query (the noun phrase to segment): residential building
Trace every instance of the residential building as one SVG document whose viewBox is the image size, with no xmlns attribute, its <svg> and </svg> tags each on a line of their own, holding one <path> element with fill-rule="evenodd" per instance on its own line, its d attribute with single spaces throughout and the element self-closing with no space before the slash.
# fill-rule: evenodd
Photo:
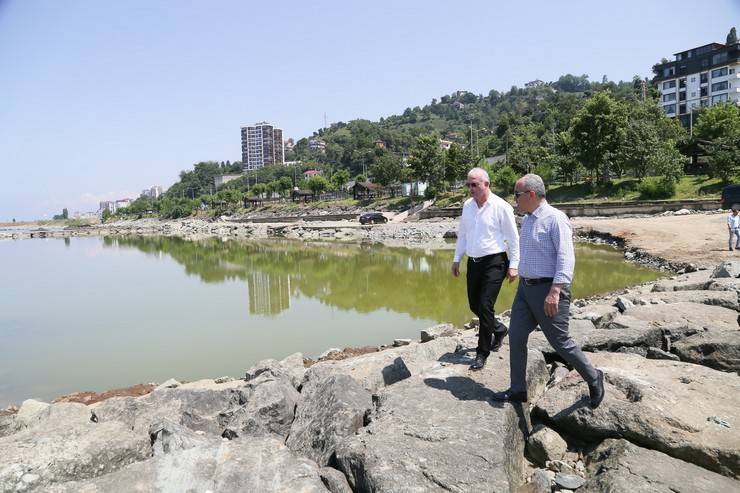
<svg viewBox="0 0 740 493">
<path fill-rule="evenodd" d="M 214 177 L 214 188 L 217 189 L 223 185 L 231 181 L 239 178 L 243 176 L 242 174 L 232 174 L 228 175 L 219 175 Z"/>
<path fill-rule="evenodd" d="M 541 87 L 545 85 L 545 82 L 541 80 L 537 79 L 536 80 L 530 81 L 526 83 L 525 82 L 525 87 L 528 88 Z"/>
<path fill-rule="evenodd" d="M 327 143 L 323 141 L 318 139 L 310 139 L 309 142 L 309 149 L 312 150 L 317 150 L 321 152 L 325 152 L 326 144 Z"/>
<path fill-rule="evenodd" d="M 242 155 L 242 162 L 246 171 L 258 169 L 268 165 L 281 164 L 284 162 L 284 149 L 282 137 L 282 129 L 277 128 L 267 122 L 261 122 L 251 126 L 241 127 Z"/>
<path fill-rule="evenodd" d="M 104 210 L 108 210 L 111 214 L 116 212 L 116 206 L 114 201 L 102 201 L 100 202 L 99 203 L 99 211 L 101 214 Z"/>
<path fill-rule="evenodd" d="M 158 198 L 162 195 L 162 187 L 158 186 L 153 186 L 153 187 L 146 189 L 142 190 L 140 197 L 145 197 L 157 199 Z"/>
<path fill-rule="evenodd" d="M 439 144 L 440 148 L 444 150 L 449 150 L 453 142 L 449 140 L 440 139 Z"/>
<path fill-rule="evenodd" d="M 126 199 L 120 199 L 115 201 L 115 209 L 116 211 L 121 208 L 127 207 L 131 204 L 133 200 L 128 198 L 124 198 Z"/>
<path fill-rule="evenodd" d="M 294 149 L 295 143 L 293 138 L 288 138 L 284 143 L 284 147 L 285 151 L 291 151 Z"/>
<path fill-rule="evenodd" d="M 660 105 L 666 115 L 680 118 L 683 125 L 690 126 L 692 111 L 723 102 L 732 102 L 740 105 L 740 63 L 739 59 L 740 43 L 729 44 L 712 43 L 674 54 L 675 60 L 654 66 L 655 81 L 660 94 Z"/>
<path fill-rule="evenodd" d="M 379 139 L 374 142 L 374 143 L 377 148 L 384 149 L 386 148 L 386 145 L 384 141 Z"/>
<path fill-rule="evenodd" d="M 314 176 L 322 175 L 322 171 L 321 170 L 313 169 L 309 169 L 303 172 L 304 179 L 308 180 L 309 179 Z"/>
</svg>

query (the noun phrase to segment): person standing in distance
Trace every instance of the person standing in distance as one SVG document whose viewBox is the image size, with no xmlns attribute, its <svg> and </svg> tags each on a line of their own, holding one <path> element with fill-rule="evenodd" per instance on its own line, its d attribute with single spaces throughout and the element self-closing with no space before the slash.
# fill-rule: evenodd
<svg viewBox="0 0 740 493">
<path fill-rule="evenodd" d="M 733 251 L 733 242 L 735 245 L 735 249 L 740 249 L 740 214 L 737 213 L 740 209 L 740 206 L 736 205 L 733 205 L 731 213 L 728 217 L 727 222 L 728 226 L 729 238 L 728 243 L 729 251 Z"/>
<path fill-rule="evenodd" d="M 494 306 L 503 281 L 507 276 L 512 283 L 516 278 L 519 259 L 519 239 L 512 206 L 504 200 L 491 192 L 489 188 L 490 181 L 487 172 L 481 168 L 472 168 L 467 175 L 467 184 L 472 197 L 464 203 L 461 217 L 452 267 L 453 276 L 458 277 L 460 273 L 459 264 L 464 253 L 468 257 L 466 278 L 468 300 L 471 311 L 479 317 L 480 323 L 476 359 L 470 368 L 474 370 L 482 369 L 491 351 L 499 350 L 508 331 L 506 326 L 495 319 Z"/>
<path fill-rule="evenodd" d="M 526 214 L 522 222 L 520 242 L 520 280 L 512 307 L 510 330 L 510 364 L 511 384 L 509 390 L 493 393 L 493 399 L 501 401 L 527 402 L 526 372 L 527 358 L 527 342 L 530 333 L 538 324 L 550 344 L 567 363 L 574 367 L 588 385 L 591 408 L 597 408 L 604 398 L 603 372 L 593 367 L 569 334 L 570 288 L 575 262 L 571 227 L 567 216 L 547 203 L 544 183 L 538 175 L 528 173 L 517 181 L 515 187 L 515 198 L 519 211 Z"/>
</svg>

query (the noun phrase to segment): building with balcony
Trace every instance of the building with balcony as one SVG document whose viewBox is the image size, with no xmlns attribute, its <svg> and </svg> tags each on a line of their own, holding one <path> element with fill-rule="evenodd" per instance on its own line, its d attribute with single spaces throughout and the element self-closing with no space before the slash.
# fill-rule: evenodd
<svg viewBox="0 0 740 493">
<path fill-rule="evenodd" d="M 660 93 L 660 105 L 666 115 L 679 118 L 684 126 L 689 126 L 691 112 L 722 102 L 732 102 L 740 105 L 740 63 L 739 59 L 740 43 L 728 44 L 712 43 L 675 54 L 674 61 L 655 65 L 653 69 L 655 76 L 654 80 Z"/>
<path fill-rule="evenodd" d="M 282 129 L 277 128 L 267 122 L 261 122 L 251 126 L 241 127 L 242 157 L 242 161 L 245 171 L 255 170 L 267 165 L 280 164 L 284 163 L 284 150 Z"/>
</svg>

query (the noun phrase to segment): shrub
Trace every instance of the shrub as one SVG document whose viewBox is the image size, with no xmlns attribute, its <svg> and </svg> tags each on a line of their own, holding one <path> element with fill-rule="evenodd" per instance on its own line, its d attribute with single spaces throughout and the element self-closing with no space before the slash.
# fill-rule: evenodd
<svg viewBox="0 0 740 493">
<path fill-rule="evenodd" d="M 491 189 L 498 195 L 502 197 L 506 197 L 512 194 L 517 180 L 517 173 L 509 166 L 504 166 L 495 172 L 491 179 Z"/>
<path fill-rule="evenodd" d="M 644 200 L 667 199 L 675 195 L 676 189 L 675 183 L 672 179 L 650 177 L 643 180 L 638 187 L 640 194 L 640 198 Z"/>
</svg>

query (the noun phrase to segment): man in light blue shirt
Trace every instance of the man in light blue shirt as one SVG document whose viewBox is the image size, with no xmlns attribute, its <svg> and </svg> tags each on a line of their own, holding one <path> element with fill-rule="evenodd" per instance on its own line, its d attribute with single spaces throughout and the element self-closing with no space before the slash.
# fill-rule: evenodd
<svg viewBox="0 0 740 493">
<path fill-rule="evenodd" d="M 592 366 L 568 332 L 571 293 L 570 289 L 575 263 L 572 232 L 567 216 L 547 203 L 544 183 L 538 175 L 528 174 L 518 180 L 515 186 L 515 195 L 518 209 L 526 214 L 522 222 L 520 237 L 519 285 L 512 307 L 510 330 L 510 371 L 511 385 L 508 390 L 494 393 L 493 398 L 500 401 L 527 402 L 526 372 L 527 358 L 527 342 L 530 333 L 538 324 L 550 344 L 565 361 L 575 369 L 588 384 L 592 409 L 598 407 L 604 396 L 603 373 Z"/>
</svg>

